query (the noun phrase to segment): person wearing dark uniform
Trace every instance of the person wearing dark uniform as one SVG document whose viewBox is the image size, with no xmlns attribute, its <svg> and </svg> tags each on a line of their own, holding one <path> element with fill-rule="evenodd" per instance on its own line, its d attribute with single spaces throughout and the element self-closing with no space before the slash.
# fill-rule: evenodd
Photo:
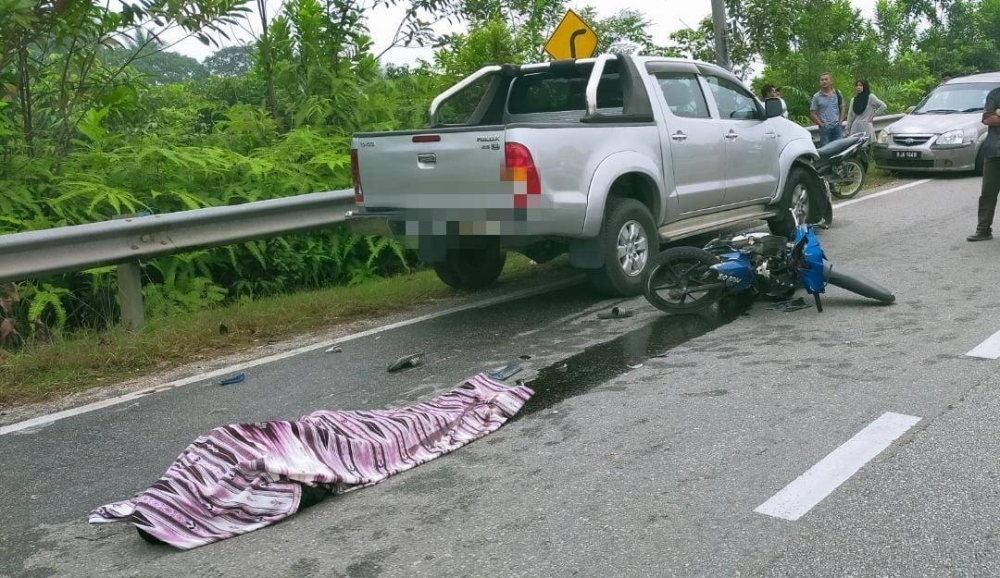
<svg viewBox="0 0 1000 578">
<path fill-rule="evenodd" d="M 987 138 L 983 144 L 984 156 L 983 176 L 978 208 L 978 225 L 975 233 L 967 237 L 967 241 L 983 241 L 992 239 L 992 225 L 1000 191 L 1000 88 L 995 88 L 989 92 L 984 109 L 982 122 L 989 127 Z"/>
</svg>

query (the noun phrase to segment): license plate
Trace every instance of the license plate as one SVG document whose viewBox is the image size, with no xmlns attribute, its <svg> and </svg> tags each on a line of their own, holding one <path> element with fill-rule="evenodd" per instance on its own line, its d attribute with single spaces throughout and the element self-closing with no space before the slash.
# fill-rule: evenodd
<svg viewBox="0 0 1000 578">
<path fill-rule="evenodd" d="M 920 159 L 922 154 L 918 151 L 893 151 L 893 158 L 898 159 Z"/>
</svg>

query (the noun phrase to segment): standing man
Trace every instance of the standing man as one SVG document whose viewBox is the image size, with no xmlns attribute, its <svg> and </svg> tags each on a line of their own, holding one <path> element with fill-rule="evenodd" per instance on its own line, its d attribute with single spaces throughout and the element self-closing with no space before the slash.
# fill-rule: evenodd
<svg viewBox="0 0 1000 578">
<path fill-rule="evenodd" d="M 978 225 L 975 233 L 966 238 L 969 242 L 992 240 L 992 224 L 1000 191 L 1000 88 L 995 88 L 988 93 L 981 122 L 989 127 L 987 137 L 983 144 L 984 166 L 978 210 Z"/>
<path fill-rule="evenodd" d="M 810 116 L 819 128 L 820 140 L 820 147 L 843 137 L 843 124 L 846 115 L 842 97 L 838 90 L 834 89 L 831 73 L 823 73 L 820 77 L 820 90 L 813 96 L 810 109 Z"/>
</svg>

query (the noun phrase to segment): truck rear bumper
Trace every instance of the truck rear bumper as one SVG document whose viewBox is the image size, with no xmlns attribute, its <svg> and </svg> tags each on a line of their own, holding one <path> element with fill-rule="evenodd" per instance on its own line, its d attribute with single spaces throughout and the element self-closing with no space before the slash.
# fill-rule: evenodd
<svg viewBox="0 0 1000 578">
<path fill-rule="evenodd" d="M 428 237 L 485 236 L 512 237 L 576 237 L 580 234 L 585 213 L 585 205 L 575 209 L 563 208 L 557 210 L 541 208 L 513 209 L 392 209 L 362 208 L 346 213 L 348 223 L 363 219 L 383 219 L 388 221 L 394 237 Z"/>
</svg>

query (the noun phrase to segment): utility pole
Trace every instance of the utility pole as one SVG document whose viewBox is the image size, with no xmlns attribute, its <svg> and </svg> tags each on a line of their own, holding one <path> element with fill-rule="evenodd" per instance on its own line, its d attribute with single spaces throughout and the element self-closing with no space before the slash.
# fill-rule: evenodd
<svg viewBox="0 0 1000 578">
<path fill-rule="evenodd" d="M 727 34 L 726 17 L 724 0 L 712 0 L 713 25 L 715 38 L 715 47 L 717 64 L 728 70 L 732 70 L 728 52 L 727 40 L 726 36 Z"/>
</svg>

